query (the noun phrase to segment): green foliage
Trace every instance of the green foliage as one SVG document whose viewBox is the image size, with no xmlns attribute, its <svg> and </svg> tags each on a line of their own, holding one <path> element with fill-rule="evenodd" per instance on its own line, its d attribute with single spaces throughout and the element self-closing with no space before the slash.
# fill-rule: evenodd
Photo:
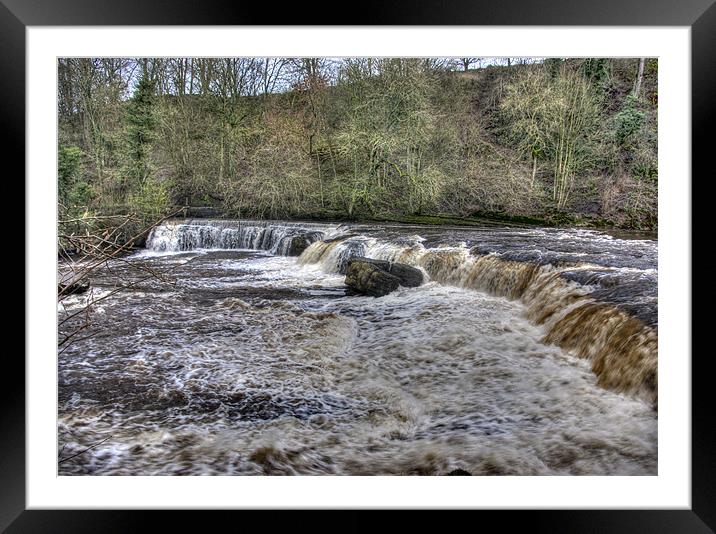
<svg viewBox="0 0 716 534">
<path fill-rule="evenodd" d="M 92 186 L 84 180 L 82 164 L 85 155 L 83 150 L 79 147 L 75 146 L 60 146 L 58 150 L 58 197 L 61 203 L 68 207 L 78 205 L 86 205 L 90 203 L 95 196 L 95 192 Z"/>
<path fill-rule="evenodd" d="M 588 58 L 583 61 L 580 69 L 585 78 L 589 80 L 592 85 L 601 96 L 606 96 L 604 93 L 609 89 L 611 82 L 611 64 L 609 58 Z"/>
<path fill-rule="evenodd" d="M 84 181 L 78 181 L 70 189 L 67 196 L 67 204 L 73 206 L 85 206 L 89 205 L 96 195 L 94 188 L 88 183 Z"/>
<path fill-rule="evenodd" d="M 155 129 L 157 122 L 154 107 L 154 85 L 146 74 L 139 82 L 133 96 L 128 104 L 125 119 L 125 138 L 123 175 L 130 189 L 141 188 L 152 172 L 151 152 L 155 134 Z"/>
<path fill-rule="evenodd" d="M 58 177 L 61 183 L 70 183 L 76 180 L 79 176 L 81 168 L 81 164 L 84 153 L 80 147 L 74 146 L 61 146 L 58 151 Z"/>
<path fill-rule="evenodd" d="M 155 220 L 166 213 L 171 204 L 171 183 L 167 181 L 162 181 L 154 177 L 150 177 L 143 182 L 139 188 L 131 193 L 128 200 L 131 210 L 137 213 L 143 218 L 149 221 Z"/>
<path fill-rule="evenodd" d="M 639 109 L 640 103 L 639 99 L 633 95 L 629 95 L 626 99 L 622 108 L 615 116 L 616 126 L 616 137 L 618 142 L 621 146 L 628 147 L 631 142 L 639 132 L 645 120 L 645 113 Z"/>
<path fill-rule="evenodd" d="M 653 161 L 641 161 L 633 164 L 633 172 L 632 176 L 637 180 L 650 181 L 655 182 L 658 178 L 658 170 L 656 166 Z"/>
<path fill-rule="evenodd" d="M 658 179 L 658 163 L 656 153 L 647 144 L 642 142 L 634 152 L 631 164 L 631 174 L 634 179 L 644 181 L 656 183 Z"/>
<path fill-rule="evenodd" d="M 76 146 L 60 146 L 58 152 L 58 188 L 60 200 L 67 202 L 67 198 L 69 191 L 80 176 L 82 159 L 84 155 L 82 149 Z"/>
</svg>

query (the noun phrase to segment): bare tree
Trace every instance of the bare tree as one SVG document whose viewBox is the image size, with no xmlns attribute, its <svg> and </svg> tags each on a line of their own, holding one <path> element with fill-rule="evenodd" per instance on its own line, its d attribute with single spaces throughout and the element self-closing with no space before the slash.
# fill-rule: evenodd
<svg viewBox="0 0 716 534">
<path fill-rule="evenodd" d="M 195 58 L 192 70 L 193 77 L 196 81 L 199 94 L 203 95 L 207 95 L 211 93 L 211 88 L 215 73 L 216 60 L 212 58 Z"/>
<path fill-rule="evenodd" d="M 258 92 L 265 95 L 275 91 L 283 80 L 288 62 L 287 58 L 260 58 L 256 60 L 257 86 Z"/>
<path fill-rule="evenodd" d="M 472 65 L 479 65 L 482 58 L 476 57 L 463 57 L 458 59 L 462 67 L 464 72 L 467 72 Z"/>
<path fill-rule="evenodd" d="M 181 96 L 186 95 L 189 88 L 191 73 L 191 58 L 169 58 L 165 66 L 167 79 L 170 88 L 169 92 Z"/>
</svg>

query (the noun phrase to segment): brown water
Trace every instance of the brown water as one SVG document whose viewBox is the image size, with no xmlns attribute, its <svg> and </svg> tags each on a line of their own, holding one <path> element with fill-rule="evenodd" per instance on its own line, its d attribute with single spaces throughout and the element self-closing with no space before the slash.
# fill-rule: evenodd
<svg viewBox="0 0 716 534">
<path fill-rule="evenodd" d="M 107 267 L 94 276 L 92 294 L 65 298 L 59 311 L 60 319 L 99 298 L 92 307 L 92 325 L 59 355 L 59 458 L 97 446 L 59 465 L 60 474 L 259 474 L 440 475 L 460 467 L 476 475 L 655 475 L 657 471 L 657 412 L 656 241 L 619 239 L 596 232 L 504 229 L 455 229 L 277 224 L 195 221 L 190 224 L 167 223 L 150 237 L 147 251 Z M 340 269 L 355 254 L 410 263 L 423 269 L 430 281 L 419 288 L 403 288 L 383 298 L 346 296 Z M 298 258 L 275 255 L 298 230 L 312 233 L 314 243 Z M 111 293 L 119 280 L 124 287 L 148 275 L 136 266 L 162 274 Z M 81 323 L 82 313 L 61 326 L 61 335 Z"/>
</svg>

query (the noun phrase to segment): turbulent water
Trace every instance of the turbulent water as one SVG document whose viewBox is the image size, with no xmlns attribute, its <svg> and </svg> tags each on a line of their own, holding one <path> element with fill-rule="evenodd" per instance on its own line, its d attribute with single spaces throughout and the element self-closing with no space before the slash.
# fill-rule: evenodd
<svg viewBox="0 0 716 534">
<path fill-rule="evenodd" d="M 59 306 L 60 337 L 77 332 L 59 351 L 59 474 L 207 475 L 443 475 L 460 468 L 476 475 L 657 475 L 657 242 L 583 230 L 482 228 L 476 229 L 192 220 L 171 222 L 154 229 L 145 250 L 94 271 L 90 294 L 68 296 Z M 346 295 L 343 274 L 347 260 L 356 255 L 402 262 L 422 268 L 428 283 L 379 298 Z M 300 257 L 290 257 L 299 241 L 304 250 Z"/>
</svg>

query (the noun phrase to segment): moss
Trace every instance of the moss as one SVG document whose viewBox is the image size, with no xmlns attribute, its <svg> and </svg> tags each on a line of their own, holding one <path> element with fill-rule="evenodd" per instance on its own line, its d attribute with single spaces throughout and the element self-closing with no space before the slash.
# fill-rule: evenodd
<svg viewBox="0 0 716 534">
<path fill-rule="evenodd" d="M 501 221 L 525 225 L 548 226 L 553 226 L 555 223 L 549 219 L 532 216 L 518 215 L 510 215 L 506 213 L 483 211 L 474 213 L 473 217 L 497 221 Z"/>
</svg>

